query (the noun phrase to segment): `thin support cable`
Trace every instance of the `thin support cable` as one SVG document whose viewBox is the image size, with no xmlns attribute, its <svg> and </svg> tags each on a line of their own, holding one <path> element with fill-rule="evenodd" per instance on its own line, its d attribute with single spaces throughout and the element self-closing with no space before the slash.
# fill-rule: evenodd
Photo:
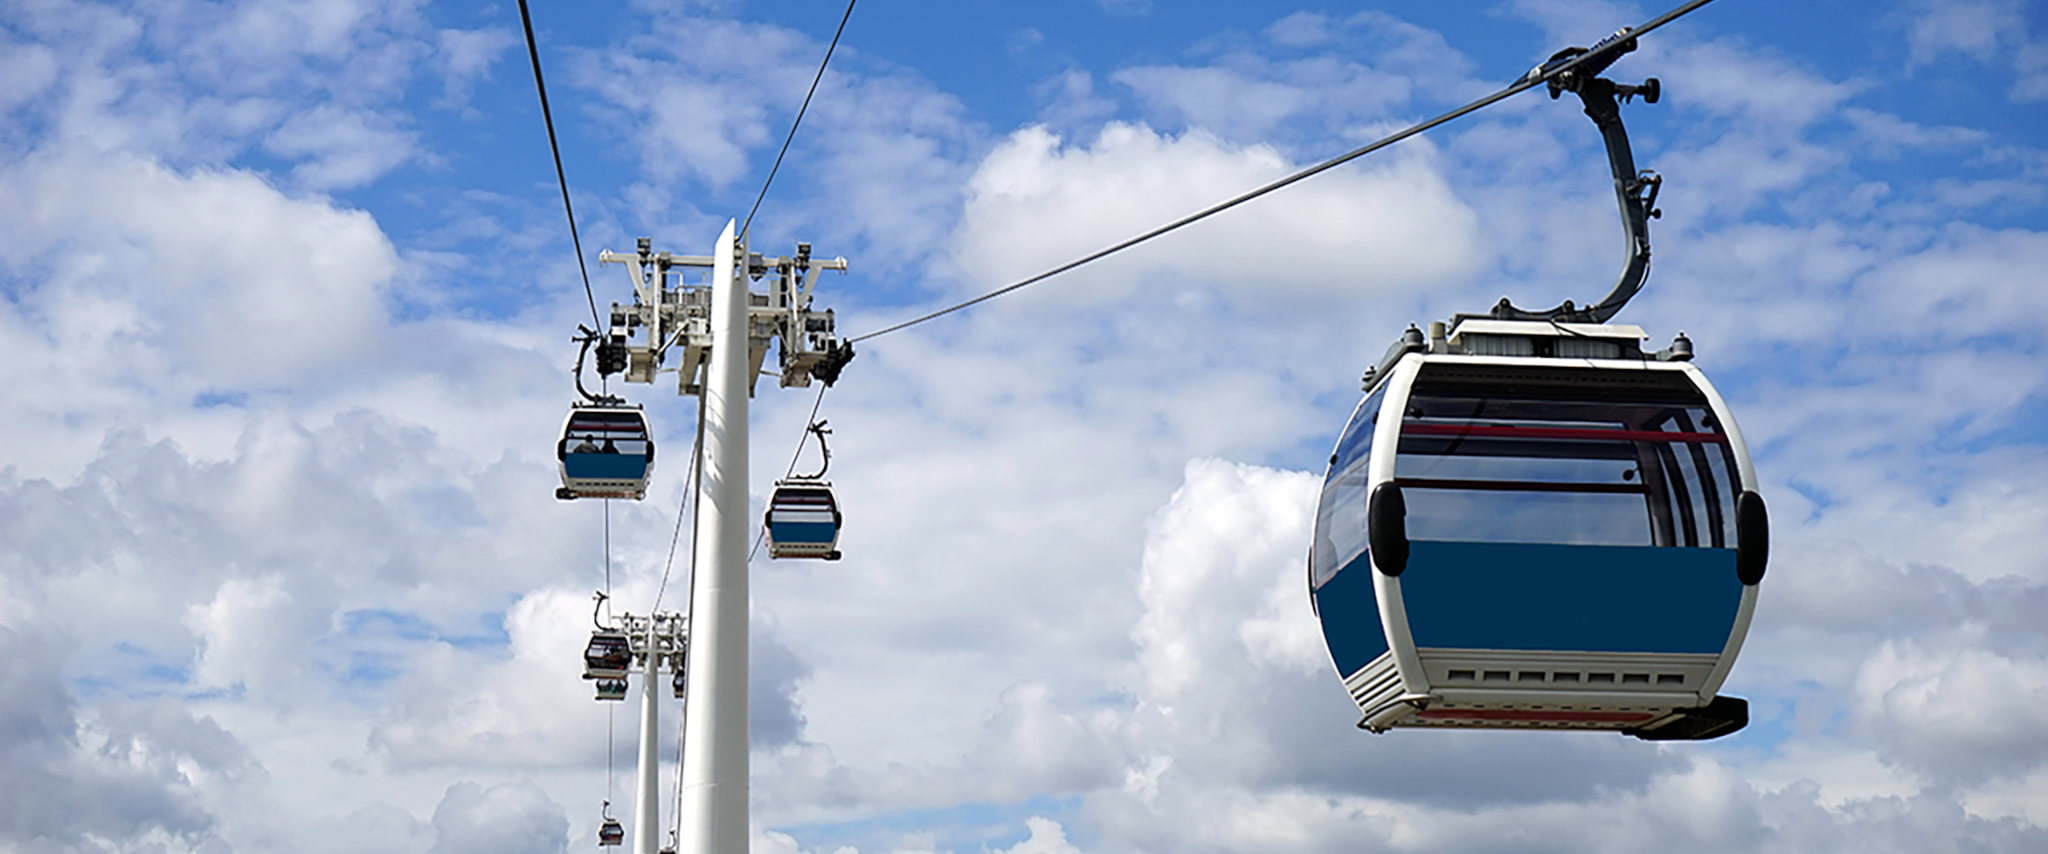
<svg viewBox="0 0 2048 854">
<path fill-rule="evenodd" d="M 811 433 L 810 426 L 816 423 L 816 417 L 821 407 L 823 398 L 829 386 L 821 384 L 818 392 L 815 398 L 813 407 L 805 421 L 805 429 L 799 440 L 790 462 L 785 471 L 784 478 L 790 477 L 793 473 L 800 457 L 801 451 Z"/>
<path fill-rule="evenodd" d="M 675 838 L 680 836 L 680 810 L 682 798 L 684 747 L 687 731 L 689 696 L 686 683 L 686 690 L 679 707 L 677 762 L 675 797 L 672 825 Z M 694 547 L 699 532 L 694 514 L 692 520 L 692 548 L 686 580 L 690 595 L 685 608 L 685 626 L 687 630 L 694 630 L 695 582 L 697 567 L 697 551 Z M 700 491 L 704 468 L 701 464 L 702 444 L 700 440 L 697 451 L 699 463 L 695 466 L 694 481 L 690 487 L 693 491 Z M 693 644 L 688 642 L 687 633 L 681 663 L 686 672 Z M 704 401 L 700 395 L 699 427 L 701 436 Z"/>
<path fill-rule="evenodd" d="M 603 515 L 604 583 L 606 619 L 610 620 L 612 616 L 610 605 L 610 600 L 612 589 L 612 559 L 610 513 L 611 498 L 603 498 Z"/>
<path fill-rule="evenodd" d="M 704 430 L 704 399 L 700 394 L 699 399 L 700 406 L 698 414 L 690 465 L 685 477 L 685 492 L 679 504 L 676 521 L 661 580 L 650 613 L 657 612 L 665 593 L 678 544 L 681 527 L 691 496 L 694 492 L 701 467 Z M 693 551 L 696 538 L 696 525 L 692 514 Z"/>
<path fill-rule="evenodd" d="M 546 91 L 527 0 L 517 0 L 520 14 L 557 177 L 579 267 L 594 326 L 602 327 L 586 265 L 580 246 L 580 238 L 576 224 L 548 98 Z"/>
<path fill-rule="evenodd" d="M 1133 247 L 1309 178 L 1559 77 L 1588 60 L 1603 55 L 1597 51 L 1587 53 L 1546 69 L 1531 73 L 1499 91 L 1451 111 L 1202 210 L 1020 281 L 952 306 L 850 339 L 847 343 L 858 343 L 932 320 L 999 297 Z M 1712 0 L 1693 0 L 1629 31 L 1628 39 L 1637 38 L 1705 4 Z"/>
<path fill-rule="evenodd" d="M 850 17 L 857 0 L 849 0 L 846 10 L 802 104 L 771 170 L 740 230 L 742 236 L 749 235 L 751 222 L 758 211 L 773 180 L 792 143 L 797 131 Z"/>
<path fill-rule="evenodd" d="M 783 476 L 785 480 L 793 474 L 802 450 L 810 434 L 809 425 L 816 423 L 816 417 L 820 409 L 825 392 L 830 387 L 821 384 L 812 409 L 805 422 L 805 431 L 801 436 Z M 751 562 L 765 540 L 766 532 L 765 518 L 749 551 L 748 561 Z"/>
<path fill-rule="evenodd" d="M 680 811 L 682 799 L 683 777 L 683 765 L 689 696 L 686 690 L 679 700 L 676 771 L 673 792 L 672 818 L 670 831 L 672 844 L 679 844 L 680 824 Z M 687 645 L 682 654 L 682 661 L 687 662 Z"/>
</svg>

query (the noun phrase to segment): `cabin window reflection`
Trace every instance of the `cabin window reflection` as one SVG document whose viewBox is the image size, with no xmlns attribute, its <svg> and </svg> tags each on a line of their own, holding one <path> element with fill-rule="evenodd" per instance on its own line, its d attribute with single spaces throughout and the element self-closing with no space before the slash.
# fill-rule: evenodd
<svg viewBox="0 0 2048 854">
<path fill-rule="evenodd" d="M 593 411 L 572 413 L 559 446 L 563 454 L 601 454 L 643 457 L 647 455 L 649 444 L 645 423 L 637 413 Z"/>
<path fill-rule="evenodd" d="M 1339 441 L 1323 490 L 1311 559 L 1312 585 L 1319 588 L 1339 571 L 1366 553 L 1366 510 L 1370 455 L 1375 425 L 1384 400 L 1383 386 L 1361 403 Z"/>
<path fill-rule="evenodd" d="M 1546 396 L 1538 393 L 1486 394 L 1458 390 L 1412 395 L 1405 410 L 1395 474 L 1406 499 L 1408 537 L 1418 540 L 1728 548 L 1733 545 L 1733 453 L 1703 397 L 1632 400 L 1620 397 L 1588 400 Z"/>
</svg>

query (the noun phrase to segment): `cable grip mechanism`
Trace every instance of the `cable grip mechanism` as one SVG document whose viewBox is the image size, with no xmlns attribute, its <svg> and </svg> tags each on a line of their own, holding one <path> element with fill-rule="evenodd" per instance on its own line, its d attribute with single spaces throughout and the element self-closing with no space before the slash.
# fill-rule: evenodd
<svg viewBox="0 0 2048 854">
<path fill-rule="evenodd" d="M 1625 27 L 1589 48 L 1570 47 L 1560 51 L 1528 74 L 1531 79 L 1550 74 L 1560 66 L 1577 61 L 1572 67 L 1547 78 L 1546 85 L 1553 100 L 1569 90 L 1580 98 L 1586 114 L 1601 132 L 1620 209 L 1628 257 L 1614 287 L 1607 296 L 1595 304 L 1580 306 L 1568 299 L 1552 309 L 1537 311 L 1520 309 L 1504 298 L 1485 315 L 1494 319 L 1592 323 L 1605 323 L 1639 291 L 1647 276 L 1651 256 L 1648 220 L 1662 217 L 1655 204 L 1663 178 L 1652 170 L 1637 170 L 1619 107 L 1639 96 L 1649 105 L 1661 100 L 1661 83 L 1653 77 L 1638 85 L 1619 84 L 1597 75 L 1637 46 L 1634 31 Z"/>
</svg>

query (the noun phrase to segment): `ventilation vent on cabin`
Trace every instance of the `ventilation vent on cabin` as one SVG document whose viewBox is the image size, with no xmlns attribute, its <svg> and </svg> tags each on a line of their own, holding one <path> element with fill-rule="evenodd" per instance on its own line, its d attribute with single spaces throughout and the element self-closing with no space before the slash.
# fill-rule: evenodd
<svg viewBox="0 0 2048 854">
<path fill-rule="evenodd" d="M 1654 684 L 1658 686 L 1682 687 L 1687 679 L 1681 674 L 1609 673 L 1584 673 L 1576 671 L 1527 671 L 1452 669 L 1447 671 L 1447 681 L 1451 683 L 1542 683 L 1554 685 L 1578 685 L 1601 686 Z"/>
<path fill-rule="evenodd" d="M 1488 356 L 1534 356 L 1534 345 L 1532 339 L 1526 336 L 1514 336 L 1474 334 L 1462 336 L 1463 350 L 1466 354 Z"/>
<path fill-rule="evenodd" d="M 1564 336 L 1556 339 L 1554 352 L 1556 356 L 1567 358 L 1616 359 L 1622 357 L 1622 346 L 1616 341 Z"/>
</svg>

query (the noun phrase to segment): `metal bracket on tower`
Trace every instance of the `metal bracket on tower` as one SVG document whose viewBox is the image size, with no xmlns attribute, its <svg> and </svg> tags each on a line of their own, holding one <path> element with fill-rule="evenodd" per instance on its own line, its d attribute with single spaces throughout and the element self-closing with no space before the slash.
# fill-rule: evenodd
<svg viewBox="0 0 2048 854">
<path fill-rule="evenodd" d="M 649 239 L 641 238 L 635 254 L 600 252 L 600 263 L 624 264 L 634 287 L 633 305 L 612 305 L 612 325 L 605 342 L 616 341 L 625 361 L 618 367 L 627 382 L 652 383 L 657 373 L 673 370 L 678 374 L 678 394 L 701 395 L 712 342 L 710 319 L 712 283 L 686 284 L 681 281 L 685 270 L 713 268 L 715 257 L 652 253 Z M 744 278 L 751 283 L 766 280 L 766 291 L 748 291 L 749 365 L 758 378 L 771 341 L 777 342 L 779 384 L 783 387 L 808 387 L 814 378 L 832 386 L 853 354 L 852 346 L 836 337 L 834 311 L 813 309 L 814 290 L 821 271 L 849 269 L 843 256 L 828 260 L 813 257 L 810 243 L 798 243 L 793 256 L 762 256 L 737 245 L 735 255 L 745 259 Z M 676 349 L 680 360 L 674 368 L 665 366 L 671 349 Z"/>
<path fill-rule="evenodd" d="M 655 841 L 660 838 L 658 774 L 659 697 L 663 693 L 660 676 L 664 669 L 677 676 L 672 691 L 677 698 L 682 698 L 681 677 L 687 672 L 690 641 L 689 616 L 674 612 L 656 612 L 643 616 L 625 613 L 608 625 L 599 622 L 600 631 L 625 638 L 631 655 L 625 670 L 638 672 L 642 677 L 642 712 L 634 819 L 634 854 L 656 854 Z M 625 686 L 624 673 L 618 673 L 616 694 L 598 698 L 624 700 Z"/>
</svg>

